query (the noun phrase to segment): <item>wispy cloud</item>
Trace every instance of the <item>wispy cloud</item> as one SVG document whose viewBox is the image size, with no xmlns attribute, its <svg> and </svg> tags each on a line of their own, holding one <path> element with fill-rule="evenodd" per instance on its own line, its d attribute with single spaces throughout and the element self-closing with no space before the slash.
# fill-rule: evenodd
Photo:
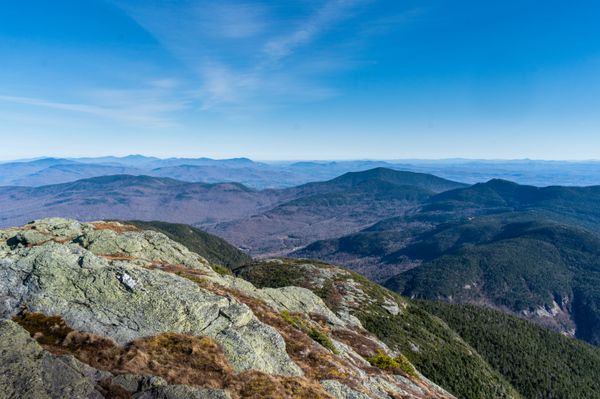
<svg viewBox="0 0 600 399">
<path fill-rule="evenodd" d="M 177 123 L 170 116 L 171 112 L 179 111 L 188 107 L 188 103 L 182 99 L 169 101 L 158 97 L 154 90 L 117 90 L 97 89 L 87 93 L 91 102 L 67 102 L 55 101 L 42 98 L 4 95 L 0 95 L 0 102 L 4 102 L 29 106 L 51 109 L 113 120 L 119 122 L 138 126 L 155 127 L 168 127 L 173 126 Z"/>
<path fill-rule="evenodd" d="M 215 3 L 210 6 L 201 13 L 202 25 L 206 27 L 214 35 L 232 39 L 237 39 L 251 37 L 259 34 L 263 32 L 267 25 L 264 7 L 255 4 L 241 3 L 223 3 Z"/>
<path fill-rule="evenodd" d="M 321 40 L 325 34 L 361 11 L 359 7 L 373 0 L 322 0 L 298 5 L 301 10 L 281 18 L 282 6 L 261 2 L 244 0 L 215 2 L 202 0 L 184 0 L 169 2 L 114 0 L 115 4 L 156 39 L 158 43 L 185 68 L 177 74 L 160 78 L 145 76 L 149 72 L 140 72 L 138 82 L 128 82 L 127 88 L 103 87 L 89 87 L 68 95 L 57 94 L 52 98 L 36 94 L 27 96 L 0 95 L 0 101 L 73 113 L 112 120 L 120 123 L 153 127 L 175 126 L 180 111 L 216 111 L 265 110 L 291 103 L 319 101 L 337 95 L 338 91 L 334 86 L 324 83 L 327 76 L 353 65 L 354 54 L 339 54 L 327 43 L 318 54 L 310 47 Z M 301 49 L 309 49 L 296 58 Z"/>
<path fill-rule="evenodd" d="M 292 31 L 282 36 L 271 39 L 265 45 L 263 49 L 264 53 L 273 60 L 278 60 L 292 54 L 294 50 L 300 46 L 308 44 L 320 34 L 336 23 L 348 17 L 356 6 L 365 2 L 365 0 L 335 0 L 327 2 L 311 16 L 301 23 Z"/>
<path fill-rule="evenodd" d="M 185 1 L 175 5 L 145 6 L 138 3 L 125 3 L 124 10 L 195 74 L 197 81 L 189 84 L 198 88 L 194 91 L 201 110 L 232 107 L 237 110 L 246 103 L 253 108 L 260 102 L 280 105 L 292 101 L 312 101 L 334 95 L 337 91 L 323 84 L 320 74 L 331 73 L 332 63 L 327 63 L 327 70 L 318 68 L 324 64 L 322 60 L 310 56 L 291 62 L 291 56 L 302 47 L 308 47 L 337 24 L 352 16 L 358 6 L 371 0 L 323 0 L 300 18 L 294 18 L 284 22 L 279 20 L 274 6 L 269 7 L 263 3 L 232 1 L 217 3 L 202 1 Z"/>
<path fill-rule="evenodd" d="M 250 92 L 255 91 L 261 83 L 259 76 L 253 72 L 245 72 L 233 70 L 226 65 L 214 62 L 206 62 L 201 68 L 201 87 L 198 92 L 198 96 L 202 103 L 202 109 L 206 110 L 223 103 L 238 103 Z"/>
</svg>

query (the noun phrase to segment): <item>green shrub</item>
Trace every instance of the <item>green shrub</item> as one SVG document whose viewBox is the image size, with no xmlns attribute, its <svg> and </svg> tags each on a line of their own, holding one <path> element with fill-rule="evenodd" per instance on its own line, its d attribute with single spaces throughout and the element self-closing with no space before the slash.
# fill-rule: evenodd
<svg viewBox="0 0 600 399">
<path fill-rule="evenodd" d="M 383 370 L 387 370 L 400 368 L 400 363 L 396 359 L 391 357 L 381 350 L 379 350 L 377 354 L 374 356 L 367 358 L 367 361 L 373 366 Z"/>
<path fill-rule="evenodd" d="M 306 321 L 299 316 L 291 313 L 287 310 L 283 310 L 280 314 L 281 314 L 282 319 L 288 323 L 289 324 L 305 332 L 307 332 L 308 331 L 310 327 L 308 326 Z"/>
<path fill-rule="evenodd" d="M 339 354 L 333 343 L 327 334 L 323 331 L 316 327 L 311 325 L 311 323 L 304 319 L 299 315 L 295 315 L 284 309 L 280 314 L 283 320 L 307 334 L 309 337 L 322 346 L 336 354 Z"/>
<path fill-rule="evenodd" d="M 311 338 L 322 346 L 328 349 L 334 353 L 338 355 L 338 351 L 335 347 L 333 343 L 327 334 L 321 330 L 313 327 L 308 333 Z"/>
<path fill-rule="evenodd" d="M 227 268 L 221 265 L 215 264 L 211 264 L 211 268 L 216 272 L 221 275 L 233 275 L 233 274 L 230 269 Z"/>
<path fill-rule="evenodd" d="M 419 374 L 417 372 L 415 368 L 409 360 L 402 354 L 401 354 L 394 359 L 399 363 L 399 368 L 403 371 L 408 375 L 414 378 L 419 378 Z"/>
<path fill-rule="evenodd" d="M 379 350 L 376 355 L 367 359 L 369 363 L 373 366 L 383 370 L 387 370 L 400 369 L 408 375 L 415 378 L 420 378 L 415 368 L 405 356 L 401 354 L 394 358 L 386 354 L 383 350 Z"/>
</svg>

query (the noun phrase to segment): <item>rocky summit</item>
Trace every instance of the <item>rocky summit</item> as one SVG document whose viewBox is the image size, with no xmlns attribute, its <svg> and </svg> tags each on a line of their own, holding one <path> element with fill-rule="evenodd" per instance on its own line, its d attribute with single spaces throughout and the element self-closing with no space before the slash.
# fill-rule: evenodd
<svg viewBox="0 0 600 399">
<path fill-rule="evenodd" d="M 350 398 L 354 399 L 447 398 L 454 397 L 419 373 L 403 354 L 391 349 L 362 326 L 361 321 L 344 310 L 329 308 L 322 299 L 305 287 L 257 288 L 246 280 L 233 276 L 160 233 L 117 222 L 81 222 L 55 218 L 32 222 L 22 227 L 0 231 L 0 398 L 9 398 Z"/>
</svg>

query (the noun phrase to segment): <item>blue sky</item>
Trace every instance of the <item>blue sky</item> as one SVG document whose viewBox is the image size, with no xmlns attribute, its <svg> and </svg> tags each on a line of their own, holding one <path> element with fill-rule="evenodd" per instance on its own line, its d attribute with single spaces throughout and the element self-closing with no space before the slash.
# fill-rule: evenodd
<svg viewBox="0 0 600 399">
<path fill-rule="evenodd" d="M 140 153 L 161 156 L 251 157 L 255 159 L 476 158 L 600 159 L 600 4 L 596 1 L 506 1 L 300 0 L 293 1 L 115 0 L 21 0 L 2 2 L 0 12 L 0 160 L 46 155 L 69 156 Z"/>
</svg>

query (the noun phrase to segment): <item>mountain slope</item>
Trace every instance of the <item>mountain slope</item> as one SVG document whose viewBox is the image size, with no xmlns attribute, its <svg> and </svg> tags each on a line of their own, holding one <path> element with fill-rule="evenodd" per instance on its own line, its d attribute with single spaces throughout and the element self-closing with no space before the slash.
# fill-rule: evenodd
<svg viewBox="0 0 600 399">
<path fill-rule="evenodd" d="M 275 259 L 243 266 L 233 271 L 259 287 L 283 287 L 293 285 L 308 288 L 320 296 L 331 309 L 348 318 L 358 318 L 365 328 L 376 335 L 390 347 L 401 352 L 427 377 L 461 398 L 516 398 L 521 396 L 467 344 L 441 321 L 418 306 L 367 280 L 358 274 L 322 263 L 303 260 Z M 354 340 L 358 337 L 348 337 Z"/>
<path fill-rule="evenodd" d="M 480 354 L 514 386 L 527 398 L 546 398 L 551 397 L 581 399 L 600 397 L 600 382 L 596 374 L 600 367 L 600 350 L 580 341 L 570 339 L 561 335 L 529 323 L 519 318 L 500 312 L 471 305 L 451 305 L 439 302 L 419 302 L 427 311 L 441 318 Z"/>
<path fill-rule="evenodd" d="M 330 399 L 334 398 L 391 399 L 405 396 L 417 399 L 450 399 L 454 397 L 426 379 L 398 352 L 389 348 L 352 319 L 344 319 L 334 313 L 315 295 L 308 290 L 297 287 L 258 289 L 248 282 L 232 276 L 215 273 L 206 260 L 160 233 L 140 230 L 134 226 L 113 222 L 80 223 L 62 219 L 47 219 L 31 223 L 23 227 L 0 231 L 0 371 L 0 392 L 8 397 L 62 398 L 101 397 L 162 399 L 213 398 L 269 398 Z"/>
<path fill-rule="evenodd" d="M 420 264 L 422 260 L 405 257 L 389 257 L 390 254 L 395 253 L 406 246 L 421 234 L 431 229 L 432 225 L 428 223 L 407 221 L 405 217 L 401 216 L 383 220 L 360 231 L 347 235 L 330 239 L 316 241 L 288 255 L 297 258 L 304 258 L 317 259 L 337 264 L 358 272 L 377 282 L 381 283 L 398 274 Z"/>
<path fill-rule="evenodd" d="M 328 185 L 326 186 L 336 186 L 346 188 L 353 187 L 365 182 L 376 180 L 386 182 L 398 186 L 411 186 L 437 193 L 444 192 L 450 190 L 467 187 L 468 185 L 461 183 L 448 180 L 429 174 L 404 171 L 400 171 L 382 167 L 378 167 L 361 172 L 350 172 L 324 183 L 318 183 L 308 184 L 311 186 Z"/>
<path fill-rule="evenodd" d="M 429 204 L 423 207 L 423 212 L 454 214 L 459 217 L 468 214 L 497 213 L 511 211 L 524 211 L 533 210 L 542 211 L 555 218 L 560 218 L 569 223 L 573 223 L 598 232 L 600 223 L 600 209 L 597 205 L 600 201 L 600 186 L 580 187 L 564 187 L 558 186 L 542 187 L 526 186 L 503 180 L 496 179 L 485 183 L 481 183 L 465 188 L 439 194 L 431 199 Z"/>
<path fill-rule="evenodd" d="M 226 241 L 220 238 L 188 225 L 154 221 L 126 221 L 125 223 L 135 226 L 143 230 L 150 230 L 159 232 L 164 234 L 172 240 L 184 245 L 189 250 L 200 255 L 209 261 L 210 263 L 227 267 L 231 269 L 252 261 L 251 257 L 230 244 Z"/>
<path fill-rule="evenodd" d="M 467 221 L 444 224 L 422 235 L 414 242 L 388 257 L 408 257 L 420 259 L 425 262 L 418 267 L 399 274 L 386 282 L 386 286 L 407 296 L 431 299 L 443 299 L 451 302 L 483 304 L 512 312 L 521 316 L 595 344 L 600 344 L 600 290 L 600 238 L 593 233 L 527 213 L 478 217 Z"/>
<path fill-rule="evenodd" d="M 316 240 L 331 238 L 357 231 L 387 217 L 401 215 L 417 206 L 440 190 L 465 186 L 429 175 L 402 172 L 381 168 L 361 172 L 349 173 L 329 181 L 308 184 L 288 189 L 282 191 L 282 197 L 290 199 L 267 211 L 246 218 L 209 227 L 210 231 L 247 250 L 251 254 L 264 256 L 286 254 Z"/>
<path fill-rule="evenodd" d="M 172 222 L 205 224 L 220 221 L 237 219 L 271 206 L 277 199 L 277 194 L 270 191 L 256 192 L 236 183 L 217 184 L 187 183 L 171 179 L 142 176 L 117 175 L 92 178 L 69 183 L 31 188 L 27 187 L 0 187 L 0 201 L 3 205 L 0 214 L 0 226 L 16 225 L 36 218 L 53 216 L 74 217 L 84 220 L 104 219 L 121 219 L 160 220 Z"/>
</svg>

